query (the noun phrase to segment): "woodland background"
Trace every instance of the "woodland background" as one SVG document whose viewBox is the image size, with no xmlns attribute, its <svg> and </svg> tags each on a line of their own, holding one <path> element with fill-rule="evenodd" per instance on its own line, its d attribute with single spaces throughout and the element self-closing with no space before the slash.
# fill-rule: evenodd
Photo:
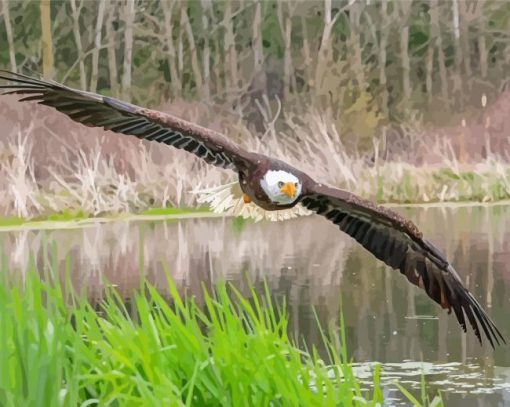
<svg viewBox="0 0 510 407">
<path fill-rule="evenodd" d="M 18 1 L 0 0 L 0 68 L 46 77 L 77 88 L 105 94 L 175 114 L 224 132 L 244 145 L 300 165 L 314 176 L 380 201 L 494 200 L 510 198 L 509 148 L 510 120 L 510 1 L 475 0 L 339 1 L 117 1 Z M 0 203 L 6 214 L 28 217 L 50 212 L 82 210 L 86 214 L 139 210 L 151 206 L 194 205 L 194 196 L 186 192 L 195 187 L 229 181 L 234 176 L 206 166 L 185 153 L 96 130 L 82 128 L 49 109 L 16 103 L 16 97 L 0 97 L 0 186 L 17 198 Z"/>
</svg>

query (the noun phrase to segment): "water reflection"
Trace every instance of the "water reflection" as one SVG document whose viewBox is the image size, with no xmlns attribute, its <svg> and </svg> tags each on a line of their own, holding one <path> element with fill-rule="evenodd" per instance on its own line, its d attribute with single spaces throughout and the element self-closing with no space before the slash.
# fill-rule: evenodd
<svg viewBox="0 0 510 407">
<path fill-rule="evenodd" d="M 104 278 L 117 285 L 125 298 L 140 285 L 140 269 L 147 280 L 164 291 L 166 286 L 165 265 L 180 289 L 200 297 L 202 283 L 210 287 L 219 278 L 233 281 L 246 294 L 250 283 L 260 288 L 264 279 L 275 297 L 286 297 L 291 320 L 290 326 L 295 335 L 310 344 L 320 345 L 321 341 L 311 306 L 315 307 L 320 323 L 325 326 L 336 322 L 341 309 L 344 313 L 349 352 L 357 362 L 401 363 L 405 361 L 425 361 L 438 366 L 452 366 L 458 377 L 476 377 L 470 383 L 452 380 L 452 372 L 446 369 L 443 377 L 435 370 L 431 377 L 434 386 L 447 391 L 444 398 L 451 405 L 483 405 L 510 402 L 510 389 L 497 383 L 508 381 L 510 357 L 506 347 L 491 350 L 488 346 L 480 347 L 473 334 L 463 335 L 453 315 L 448 315 L 397 272 L 389 269 L 377 261 L 352 240 L 322 218 L 311 217 L 280 223 L 243 223 L 233 219 L 194 219 L 175 221 L 122 221 L 68 230 L 24 230 L 0 233 L 4 257 L 13 275 L 20 275 L 31 261 L 36 261 L 41 271 L 48 262 L 63 270 L 68 264 L 75 287 L 87 287 L 89 297 L 96 300 L 101 297 Z M 489 207 L 398 209 L 405 215 L 413 219 L 430 239 L 442 248 L 470 289 L 493 318 L 505 337 L 510 338 L 508 311 L 510 307 L 510 245 L 509 240 L 510 206 Z M 406 371 L 405 365 L 390 370 L 392 374 Z M 493 393 L 478 394 L 482 388 Z"/>
</svg>

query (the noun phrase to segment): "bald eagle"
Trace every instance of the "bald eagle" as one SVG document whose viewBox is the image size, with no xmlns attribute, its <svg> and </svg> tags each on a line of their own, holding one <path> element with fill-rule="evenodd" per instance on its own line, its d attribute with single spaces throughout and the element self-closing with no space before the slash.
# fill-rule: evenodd
<svg viewBox="0 0 510 407">
<path fill-rule="evenodd" d="M 464 286 L 458 274 L 444 256 L 420 231 L 412 222 L 393 211 L 363 199 L 348 191 L 330 187 L 315 181 L 307 174 L 281 161 L 258 153 L 247 151 L 219 133 L 171 115 L 140 107 L 109 97 L 74 89 L 55 82 L 37 79 L 7 71 L 0 71 L 0 78 L 8 82 L 0 86 L 3 94 L 18 94 L 23 96 L 19 101 L 33 101 L 52 107 L 65 114 L 75 121 L 90 127 L 97 127 L 146 140 L 163 143 L 196 155 L 211 165 L 236 171 L 244 203 L 252 204 L 266 211 L 284 211 L 300 206 L 305 213 L 313 212 L 324 217 L 338 226 L 340 230 L 351 236 L 378 259 L 405 275 L 410 282 L 424 290 L 429 297 L 449 312 L 453 311 L 462 328 L 466 332 L 467 319 L 480 343 L 482 343 L 482 331 L 492 347 L 501 342 L 506 343 L 501 333 L 474 297 Z"/>
</svg>

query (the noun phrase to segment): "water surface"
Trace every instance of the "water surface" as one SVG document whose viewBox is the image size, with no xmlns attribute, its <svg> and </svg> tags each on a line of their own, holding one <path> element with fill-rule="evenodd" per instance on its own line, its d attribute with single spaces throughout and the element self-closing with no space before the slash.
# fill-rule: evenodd
<svg viewBox="0 0 510 407">
<path fill-rule="evenodd" d="M 254 223 L 225 218 L 147 221 L 120 221 L 73 229 L 0 231 L 3 255 L 13 276 L 21 275 L 31 261 L 36 261 L 41 271 L 48 264 L 72 270 L 71 277 L 75 287 L 85 287 L 91 300 L 100 300 L 105 279 L 117 285 L 121 294 L 127 298 L 140 285 L 140 273 L 164 292 L 166 287 L 165 268 L 169 272 L 180 289 L 200 298 L 202 283 L 211 288 L 218 279 L 232 281 L 247 294 L 250 284 L 262 290 L 264 280 L 275 298 L 286 298 L 290 319 L 290 329 L 296 337 L 322 348 L 312 305 L 322 326 L 337 324 L 340 310 L 345 318 L 348 352 L 355 359 L 357 375 L 369 385 L 373 362 L 382 363 L 389 405 L 401 403 L 391 383 L 396 377 L 409 388 L 419 386 L 421 375 L 425 375 L 432 393 L 440 389 L 447 406 L 510 405 L 510 354 L 507 347 L 500 347 L 493 351 L 487 344 L 481 348 L 472 332 L 463 335 L 454 316 L 445 312 L 397 271 L 389 269 L 322 217 L 313 216 L 280 223 Z M 510 206 L 396 209 L 416 223 L 428 238 L 442 248 L 469 288 L 495 321 L 505 337 L 510 338 L 509 312 L 510 308 Z"/>
</svg>

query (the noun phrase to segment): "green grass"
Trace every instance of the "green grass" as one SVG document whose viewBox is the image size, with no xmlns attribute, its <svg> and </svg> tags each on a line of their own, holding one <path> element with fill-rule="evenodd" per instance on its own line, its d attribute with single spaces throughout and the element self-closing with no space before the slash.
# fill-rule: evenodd
<svg viewBox="0 0 510 407">
<path fill-rule="evenodd" d="M 43 215 L 28 219 L 25 219 L 21 217 L 0 217 L 0 227 L 13 227 L 28 224 L 35 224 L 43 222 L 69 222 L 95 218 L 91 215 L 86 213 L 82 210 L 74 211 L 64 210 L 59 212 Z M 205 208 L 176 208 L 168 207 L 166 208 L 150 208 L 141 212 L 140 215 L 153 216 L 168 216 L 189 215 L 209 212 L 209 210 Z M 110 214 L 102 218 L 107 219 L 114 219 L 118 218 L 119 214 Z M 125 216 L 132 216 L 137 214 L 125 214 Z"/>
<path fill-rule="evenodd" d="M 327 406 L 376 405 L 383 402 L 383 394 L 379 385 L 379 369 L 374 370 L 374 392 L 363 392 L 348 362 L 342 318 L 339 331 L 340 345 L 336 345 L 321 331 L 332 365 L 326 365 L 314 348 L 304 352 L 287 334 L 287 315 L 284 307 L 271 302 L 269 292 L 258 296 L 253 290 L 249 297 L 242 296 L 231 284 L 219 283 L 211 294 L 204 289 L 204 305 L 198 306 L 192 298 L 182 298 L 169 278 L 168 285 L 169 299 L 163 298 L 154 287 L 144 284 L 127 307 L 116 291 L 110 287 L 98 309 L 73 292 L 68 277 L 63 284 L 51 278 L 51 266 L 45 266 L 46 282 L 42 281 L 32 266 L 22 285 L 4 281 L 0 288 L 0 406 L 159 406 L 163 405 L 232 406 L 246 405 Z"/>
<path fill-rule="evenodd" d="M 26 222 L 26 220 L 20 217 L 11 217 L 1 218 L 0 216 L 0 227 L 17 226 L 22 224 Z"/>
<path fill-rule="evenodd" d="M 209 209 L 204 207 L 196 208 L 181 208 L 168 207 L 164 208 L 150 208 L 145 210 L 140 213 L 143 215 L 157 215 L 155 216 L 163 215 L 161 216 L 168 215 L 180 215 L 185 214 L 196 213 L 209 212 Z"/>
<path fill-rule="evenodd" d="M 74 212 L 66 209 L 56 213 L 51 214 L 46 217 L 37 218 L 33 220 L 40 220 L 57 221 L 55 222 L 63 221 L 67 221 L 85 219 L 91 216 L 82 210 L 78 210 Z"/>
<path fill-rule="evenodd" d="M 368 167 L 360 169 L 357 182 L 352 185 L 341 185 L 366 198 L 373 199 L 380 203 L 425 203 L 448 202 L 491 202 L 504 201 L 510 199 L 510 166 L 496 163 L 490 164 L 486 163 L 480 164 L 476 170 L 461 170 L 455 171 L 451 168 L 415 167 L 407 164 L 386 162 L 376 169 Z"/>
</svg>

